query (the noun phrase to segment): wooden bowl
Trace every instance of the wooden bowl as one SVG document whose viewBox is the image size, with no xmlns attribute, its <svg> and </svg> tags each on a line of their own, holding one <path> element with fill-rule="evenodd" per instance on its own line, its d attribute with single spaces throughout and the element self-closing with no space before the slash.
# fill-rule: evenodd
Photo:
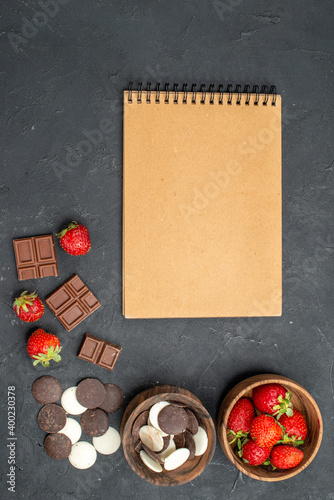
<svg viewBox="0 0 334 500">
<path fill-rule="evenodd" d="M 211 417 L 198 398 L 188 391 L 174 386 L 165 385 L 161 386 L 156 386 L 137 395 L 130 403 L 127 407 L 122 418 L 120 431 L 125 458 L 135 473 L 147 481 L 156 485 L 163 486 L 172 486 L 184 484 L 192 480 L 201 474 L 210 462 L 214 453 L 216 444 L 216 434 L 214 424 Z M 181 467 L 171 471 L 164 471 L 157 473 L 148 468 L 141 460 L 138 453 L 134 450 L 133 439 L 131 434 L 132 426 L 135 420 L 140 413 L 151 408 L 156 403 L 162 401 L 170 401 L 181 402 L 194 412 L 197 417 L 200 424 L 205 430 L 208 436 L 208 446 L 206 452 L 201 456 L 195 457 L 191 460 L 187 460 Z"/>
<path fill-rule="evenodd" d="M 294 476 L 306 468 L 314 458 L 317 453 L 321 443 L 323 432 L 323 425 L 320 411 L 316 403 L 310 394 L 301 386 L 297 383 L 285 377 L 271 374 L 265 374 L 251 377 L 239 383 L 227 394 L 222 403 L 219 410 L 217 430 L 220 443 L 223 450 L 228 459 L 243 473 L 255 479 L 270 482 L 284 480 Z M 308 433 L 304 445 L 300 446 L 304 453 L 304 457 L 301 463 L 296 467 L 284 470 L 272 470 L 272 466 L 251 466 L 243 462 L 241 458 L 237 457 L 234 451 L 235 444 L 229 445 L 227 437 L 227 422 L 231 411 L 238 400 L 242 397 L 251 397 L 253 388 L 269 383 L 279 383 L 292 392 L 292 400 L 293 406 L 304 414 L 307 423 Z"/>
</svg>

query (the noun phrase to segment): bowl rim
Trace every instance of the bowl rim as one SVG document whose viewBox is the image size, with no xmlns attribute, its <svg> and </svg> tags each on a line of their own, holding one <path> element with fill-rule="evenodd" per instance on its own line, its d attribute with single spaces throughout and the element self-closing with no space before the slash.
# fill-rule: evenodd
<svg viewBox="0 0 334 500">
<path fill-rule="evenodd" d="M 132 469 L 140 478 L 158 486 L 176 486 L 188 483 L 200 475 L 210 463 L 214 454 L 216 447 L 216 431 L 213 419 L 198 397 L 193 394 L 188 390 L 175 386 L 162 385 L 143 391 L 135 396 L 130 402 L 124 412 L 121 423 L 120 431 L 124 456 Z M 211 441 L 211 446 L 202 456 L 198 457 L 199 461 L 191 472 L 184 475 L 180 475 L 178 479 L 171 483 L 163 483 L 159 480 L 162 476 L 156 473 L 152 478 L 151 475 L 155 473 L 148 468 L 148 474 L 144 477 L 135 466 L 133 461 L 129 458 L 129 447 L 125 442 L 125 436 L 130 435 L 133 423 L 140 413 L 157 402 L 162 400 L 179 401 L 186 403 L 188 408 L 193 411 L 200 410 L 205 416 L 206 431 Z M 141 400 L 148 394 L 147 399 Z M 156 392 L 152 395 L 152 389 Z M 201 463 L 203 467 L 198 467 Z M 131 411 L 127 411 L 130 407 Z"/>
<path fill-rule="evenodd" d="M 284 376 L 273 374 L 260 374 L 245 379 L 237 384 L 227 393 L 222 402 L 219 409 L 217 424 L 217 432 L 219 441 L 222 449 L 229 460 L 234 465 L 243 473 L 254 479 L 262 481 L 271 482 L 285 480 L 294 476 L 306 468 L 314 459 L 320 447 L 323 435 L 323 420 L 317 403 L 308 391 L 298 383 Z M 292 469 L 287 469 L 279 476 L 267 477 L 252 473 L 237 460 L 228 441 L 226 432 L 228 419 L 233 407 L 240 398 L 257 386 L 266 384 L 268 383 L 279 383 L 283 385 L 287 385 L 290 390 L 296 390 L 302 393 L 309 401 L 312 405 L 317 415 L 319 426 L 319 430 L 317 439 L 314 445 L 314 448 L 309 458 L 303 463 L 302 468 L 298 466 Z M 231 399 L 231 394 L 236 391 L 240 386 L 240 391 Z M 226 401 L 228 401 L 228 405 L 226 408 Z"/>
</svg>

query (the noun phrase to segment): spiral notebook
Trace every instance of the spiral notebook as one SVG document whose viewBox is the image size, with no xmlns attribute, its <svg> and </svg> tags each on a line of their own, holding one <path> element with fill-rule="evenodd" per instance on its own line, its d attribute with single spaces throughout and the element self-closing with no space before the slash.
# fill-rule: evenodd
<svg viewBox="0 0 334 500">
<path fill-rule="evenodd" d="M 126 318 L 225 317 L 280 316 L 282 307 L 282 228 L 281 205 L 281 99 L 273 87 L 244 87 L 210 88 L 183 85 L 147 87 L 143 89 L 141 84 L 134 90 L 130 89 L 124 92 L 123 265 L 123 313 Z"/>
</svg>

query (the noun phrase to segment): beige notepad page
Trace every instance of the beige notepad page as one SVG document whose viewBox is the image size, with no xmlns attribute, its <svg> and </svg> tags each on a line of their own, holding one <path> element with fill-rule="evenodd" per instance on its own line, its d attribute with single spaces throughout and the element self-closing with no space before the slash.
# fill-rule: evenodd
<svg viewBox="0 0 334 500">
<path fill-rule="evenodd" d="M 281 316 L 282 298 L 281 134 L 281 100 L 279 95 L 274 107 L 271 95 L 266 105 L 262 105 L 267 96 L 240 94 L 240 104 L 236 104 L 237 96 L 233 93 L 232 104 L 227 104 L 228 94 L 207 94 L 205 104 L 201 102 L 202 94 L 198 93 L 194 104 L 190 92 L 184 104 L 181 92 L 176 103 L 172 92 L 166 96 L 165 92 L 126 92 L 124 94 L 124 174 L 123 197 L 123 314 L 127 318 L 220 317 Z"/>
</svg>

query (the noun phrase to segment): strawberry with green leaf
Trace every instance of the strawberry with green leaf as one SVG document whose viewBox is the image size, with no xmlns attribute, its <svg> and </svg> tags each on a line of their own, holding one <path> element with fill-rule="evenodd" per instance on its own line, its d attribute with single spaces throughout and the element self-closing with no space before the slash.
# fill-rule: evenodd
<svg viewBox="0 0 334 500">
<path fill-rule="evenodd" d="M 280 418 L 280 423 L 284 429 L 282 443 L 289 443 L 298 446 L 304 443 L 304 441 L 307 435 L 307 428 L 306 421 L 302 413 L 298 410 L 294 409 L 292 417 L 285 414 Z"/>
<path fill-rule="evenodd" d="M 87 254 L 91 247 L 91 243 L 88 231 L 85 226 L 73 221 L 68 227 L 56 235 L 59 239 L 60 245 L 68 254 L 77 256 L 78 255 L 83 255 Z"/>
<path fill-rule="evenodd" d="M 13 308 L 15 313 L 22 321 L 29 322 L 34 322 L 38 320 L 43 316 L 44 312 L 44 306 L 42 302 L 35 292 L 29 294 L 28 291 L 23 291 L 20 297 L 16 298 L 13 304 Z"/>
<path fill-rule="evenodd" d="M 40 363 L 45 367 L 49 367 L 51 359 L 52 360 L 58 363 L 61 359 L 60 353 L 61 349 L 59 339 L 54 335 L 46 332 L 40 328 L 35 331 L 31 335 L 28 340 L 27 347 L 27 351 L 30 357 L 35 360 L 33 363 L 34 366 Z"/>
<path fill-rule="evenodd" d="M 293 416 L 293 406 L 291 402 L 291 392 L 286 390 L 281 384 L 275 383 L 268 384 L 260 385 L 253 389 L 252 394 L 254 405 L 261 413 L 266 413 L 275 416 L 278 420 L 285 413 L 289 416 Z"/>
<path fill-rule="evenodd" d="M 250 429 L 251 423 L 255 416 L 255 411 L 254 406 L 252 402 L 249 398 L 244 397 L 239 399 L 232 409 L 228 419 L 227 425 L 228 429 L 228 436 L 231 440 L 228 442 L 231 444 L 235 441 L 248 436 Z"/>
<path fill-rule="evenodd" d="M 252 440 L 248 440 L 247 443 L 246 441 L 238 452 L 238 456 L 242 458 L 244 462 L 250 465 L 255 466 L 262 464 L 268 465 L 271 463 L 267 460 L 271 452 L 271 448 L 264 448 L 259 446 Z"/>
</svg>

